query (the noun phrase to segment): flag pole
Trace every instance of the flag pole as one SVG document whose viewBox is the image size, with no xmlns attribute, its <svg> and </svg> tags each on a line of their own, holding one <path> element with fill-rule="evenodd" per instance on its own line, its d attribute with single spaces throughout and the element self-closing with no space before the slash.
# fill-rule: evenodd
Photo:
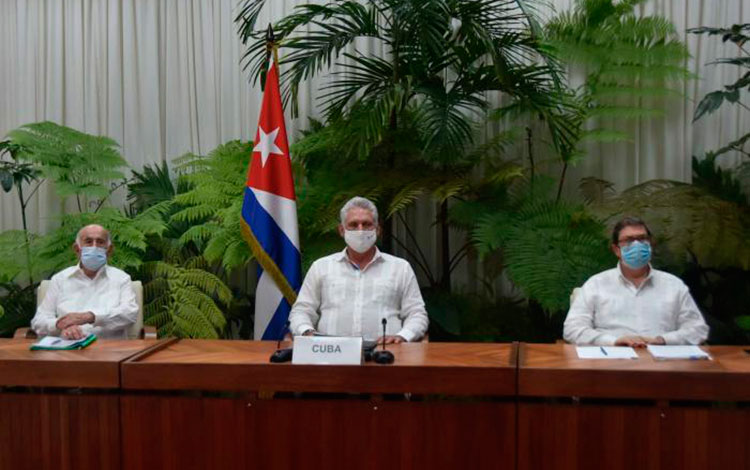
<svg viewBox="0 0 750 470">
<path fill-rule="evenodd" d="M 272 24 L 269 22 L 266 34 L 266 62 L 265 60 L 266 67 L 270 64 L 270 61 L 273 53 L 274 64 L 278 62 L 276 39 L 273 29 Z M 268 67 L 263 74 L 263 84 L 262 89 L 265 90 L 265 85 L 266 77 L 268 73 Z"/>
<path fill-rule="evenodd" d="M 271 51 L 275 46 L 275 36 L 272 25 L 270 22 L 267 29 L 266 38 L 267 53 L 269 56 Z"/>
</svg>

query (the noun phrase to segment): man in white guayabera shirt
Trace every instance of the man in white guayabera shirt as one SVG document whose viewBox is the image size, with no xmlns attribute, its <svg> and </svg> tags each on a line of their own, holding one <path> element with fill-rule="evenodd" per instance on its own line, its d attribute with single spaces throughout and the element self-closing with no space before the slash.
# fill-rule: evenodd
<svg viewBox="0 0 750 470">
<path fill-rule="evenodd" d="M 361 197 L 354 197 L 343 206 L 340 213 L 341 224 L 337 227 L 347 246 L 343 251 L 319 259 L 312 264 L 305 278 L 297 299 L 290 312 L 290 331 L 296 335 L 311 335 L 317 332 L 328 335 L 347 336 L 361 336 L 367 339 L 396 343 L 420 340 L 428 328 L 428 317 L 414 272 L 406 260 L 380 252 L 375 245 L 379 232 L 377 207 L 370 201 Z M 382 332 L 382 318 L 387 320 L 385 337 Z"/>
<path fill-rule="evenodd" d="M 121 270 L 107 265 L 107 260 L 113 249 L 108 231 L 99 225 L 88 225 L 79 231 L 73 246 L 80 263 L 63 270 L 52 277 L 44 299 L 39 305 L 30 327 L 39 335 L 59 335 L 67 339 L 81 339 L 91 332 L 102 338 L 126 338 L 126 331 L 137 319 L 138 307 L 130 276 Z"/>
<path fill-rule="evenodd" d="M 649 262 L 651 258 L 651 233 L 644 221 L 634 217 L 625 217 L 614 226 L 611 249 L 619 259 L 617 267 L 592 276 L 583 285 L 572 303 L 564 324 L 564 339 L 568 342 L 578 344 L 613 345 L 644 347 L 648 344 L 698 344 L 706 340 L 709 329 L 684 283 L 676 276 L 652 268 Z"/>
</svg>

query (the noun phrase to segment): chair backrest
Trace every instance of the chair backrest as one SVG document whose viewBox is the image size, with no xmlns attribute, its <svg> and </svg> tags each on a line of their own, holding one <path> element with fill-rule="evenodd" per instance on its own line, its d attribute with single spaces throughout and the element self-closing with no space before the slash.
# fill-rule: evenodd
<svg viewBox="0 0 750 470">
<path fill-rule="evenodd" d="M 127 331 L 127 335 L 128 339 L 136 339 L 140 338 L 143 327 L 143 287 L 141 281 L 132 281 L 131 285 L 135 293 L 136 299 L 138 306 L 138 314 L 135 322 Z M 49 286 L 49 280 L 43 280 L 40 284 L 37 290 L 37 306 L 43 301 Z"/>
<path fill-rule="evenodd" d="M 138 313 L 135 321 L 127 331 L 128 339 L 137 339 L 142 336 L 144 311 L 143 304 L 143 287 L 141 281 L 132 281 L 131 284 L 134 291 L 138 308 Z"/>
</svg>

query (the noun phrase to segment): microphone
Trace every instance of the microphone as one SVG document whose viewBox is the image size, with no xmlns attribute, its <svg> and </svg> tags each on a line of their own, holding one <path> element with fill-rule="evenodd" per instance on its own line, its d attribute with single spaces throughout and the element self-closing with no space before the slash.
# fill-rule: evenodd
<svg viewBox="0 0 750 470">
<path fill-rule="evenodd" d="M 285 332 L 289 330 L 290 322 L 287 320 L 281 332 L 277 341 L 277 348 L 275 352 L 270 356 L 270 362 L 275 363 L 280 363 L 287 362 L 291 361 L 293 352 L 292 348 L 287 348 L 281 349 L 281 341 L 283 337 Z"/>
<path fill-rule="evenodd" d="M 372 352 L 372 360 L 379 364 L 390 364 L 394 362 L 394 356 L 392 352 L 386 350 L 385 340 L 386 332 L 387 319 L 383 318 L 381 322 L 383 327 L 383 341 L 382 350 Z"/>
<path fill-rule="evenodd" d="M 290 321 L 288 319 L 285 323 L 280 335 L 279 336 L 277 340 L 277 350 L 280 349 L 281 344 L 280 343 L 284 336 L 284 333 L 289 330 L 288 329 L 290 325 Z"/>
</svg>

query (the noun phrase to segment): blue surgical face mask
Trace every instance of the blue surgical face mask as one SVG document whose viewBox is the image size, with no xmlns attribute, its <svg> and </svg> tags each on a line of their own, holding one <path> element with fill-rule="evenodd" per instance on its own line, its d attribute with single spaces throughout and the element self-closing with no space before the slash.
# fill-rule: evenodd
<svg viewBox="0 0 750 470">
<path fill-rule="evenodd" d="M 91 246 L 81 247 L 80 261 L 84 267 L 92 271 L 97 271 L 106 264 L 107 258 L 107 250 L 104 248 Z"/>
<path fill-rule="evenodd" d="M 625 246 L 620 248 L 621 256 L 622 261 L 629 267 L 633 269 L 639 269 L 647 265 L 651 258 L 651 247 L 649 242 L 639 241 L 635 241 Z"/>
</svg>

